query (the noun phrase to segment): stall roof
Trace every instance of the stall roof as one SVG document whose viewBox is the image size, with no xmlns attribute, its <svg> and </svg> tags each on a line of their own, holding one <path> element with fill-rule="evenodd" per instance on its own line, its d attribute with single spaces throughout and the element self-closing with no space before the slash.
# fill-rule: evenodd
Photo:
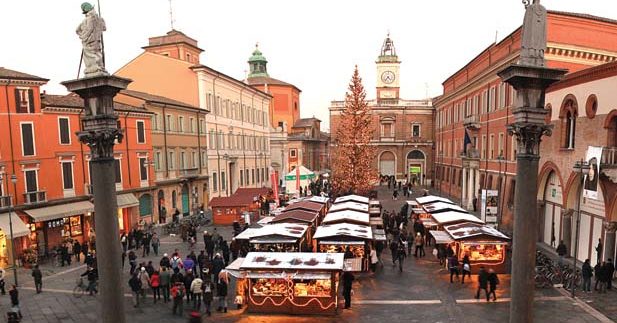
<svg viewBox="0 0 617 323">
<path fill-rule="evenodd" d="M 496 229 L 486 225 L 468 222 L 463 223 L 455 224 L 444 227 L 445 231 L 455 240 L 462 240 L 467 239 L 472 237 L 483 236 L 494 239 L 503 241 L 510 240 L 510 238 L 497 230 Z"/>
<path fill-rule="evenodd" d="M 373 240 L 372 230 L 369 226 L 344 223 L 339 223 L 337 224 L 323 225 L 318 227 L 313 237 L 314 239 L 327 238 L 339 237 L 344 236 L 366 240 Z"/>
<path fill-rule="evenodd" d="M 345 223 L 350 223 L 368 225 L 369 223 L 369 214 L 352 210 L 346 210 L 338 212 L 332 213 L 327 213 L 323 221 L 324 224 Z"/>
<path fill-rule="evenodd" d="M 257 228 L 255 232 L 251 233 L 251 237 L 249 239 L 261 237 L 272 236 L 277 236 L 288 237 L 296 239 L 300 238 L 304 235 L 308 228 L 308 226 L 303 224 L 289 223 L 272 223 L 264 226 L 260 228 Z"/>
<path fill-rule="evenodd" d="M 365 212 L 368 213 L 368 206 L 369 205 L 360 203 L 350 201 L 337 204 L 332 205 L 332 206 L 329 210 L 330 213 L 345 210 L 353 210 L 361 212 Z"/>
<path fill-rule="evenodd" d="M 382 203 L 378 200 L 370 200 L 369 203 L 370 206 L 380 206 L 381 204 Z"/>
<path fill-rule="evenodd" d="M 416 201 L 414 201 L 410 200 L 412 201 L 407 201 L 407 203 L 410 207 L 415 208 L 420 208 L 420 204 Z"/>
<path fill-rule="evenodd" d="M 297 220 L 302 222 L 311 223 L 315 221 L 319 214 L 317 211 L 307 211 L 300 209 L 295 209 L 287 212 L 284 212 L 274 217 L 271 221 L 271 223 L 289 222 L 289 220 Z"/>
<path fill-rule="evenodd" d="M 438 224 L 443 225 L 464 222 L 472 222 L 477 223 L 484 224 L 484 221 L 483 221 L 472 214 L 458 212 L 448 211 L 439 213 L 431 214 L 432 217 Z"/>
<path fill-rule="evenodd" d="M 343 269 L 344 263 L 344 253 L 287 253 L 265 252 L 249 252 L 239 269 L 243 270 L 252 269 L 258 269 L 271 270 L 275 269 L 286 270 L 334 270 L 338 271 Z"/>
<path fill-rule="evenodd" d="M 306 201 L 301 201 L 288 205 L 283 211 L 283 213 L 296 209 L 303 209 L 309 211 L 314 211 L 318 212 L 321 211 L 324 206 L 325 205 L 316 202 Z"/>
<path fill-rule="evenodd" d="M 423 207 L 427 213 L 432 213 L 430 214 L 450 211 L 459 212 L 463 213 L 467 213 L 467 211 L 460 207 L 456 205 L 442 202 L 434 202 L 436 203 L 424 204 Z"/>
<path fill-rule="evenodd" d="M 430 196 L 425 196 L 416 198 L 416 201 L 421 205 L 438 202 L 442 202 L 451 204 L 455 204 L 452 201 L 446 198 L 441 197 L 437 196 L 429 195 Z"/>
<path fill-rule="evenodd" d="M 450 235 L 446 232 L 444 231 L 430 230 L 429 232 L 434 238 L 436 242 L 436 244 L 443 244 L 450 243 L 454 241 Z"/>
<path fill-rule="evenodd" d="M 378 241 L 387 241 L 385 231 L 386 230 L 373 228 L 373 235 L 375 240 Z"/>
<path fill-rule="evenodd" d="M 241 278 L 245 275 L 240 271 L 240 267 L 243 262 L 245 258 L 240 257 L 236 259 L 225 268 L 226 271 L 236 278 Z"/>
<path fill-rule="evenodd" d="M 351 194 L 353 195 L 349 195 L 338 197 L 334 202 L 334 204 L 337 204 L 351 201 L 366 204 L 370 203 L 369 202 L 369 198 L 367 197 Z"/>
<path fill-rule="evenodd" d="M 322 204 L 324 204 L 328 203 L 329 199 L 328 197 L 320 196 L 312 196 L 311 198 L 307 199 L 307 201 L 314 202 Z"/>
<path fill-rule="evenodd" d="M 238 240 L 249 240 L 262 228 L 248 228 L 246 229 L 236 236 L 234 238 Z"/>
<path fill-rule="evenodd" d="M 276 217 L 272 216 L 265 216 L 264 218 L 260 219 L 257 223 L 257 224 L 264 225 L 268 224 Z"/>
</svg>

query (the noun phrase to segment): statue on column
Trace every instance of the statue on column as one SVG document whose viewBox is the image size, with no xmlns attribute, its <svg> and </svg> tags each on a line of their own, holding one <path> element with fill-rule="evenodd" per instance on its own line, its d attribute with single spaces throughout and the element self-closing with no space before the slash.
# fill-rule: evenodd
<svg viewBox="0 0 617 323">
<path fill-rule="evenodd" d="M 546 39 L 547 35 L 546 26 L 546 20 L 547 12 L 545 8 L 540 4 L 540 0 L 534 0 L 530 5 L 530 0 L 522 0 L 526 8 L 522 30 L 521 52 L 519 64 L 523 65 L 543 67 L 545 64 L 544 57 L 544 53 L 546 49 Z"/>
<path fill-rule="evenodd" d="M 89 77 L 99 75 L 108 75 L 108 74 L 104 67 L 103 58 L 102 35 L 106 28 L 105 21 L 95 12 L 93 5 L 85 1 L 81 6 L 82 11 L 85 17 L 81 24 L 77 28 L 76 32 L 81 40 L 83 48 L 82 53 L 82 58 L 85 66 L 84 73 L 85 77 Z"/>
</svg>

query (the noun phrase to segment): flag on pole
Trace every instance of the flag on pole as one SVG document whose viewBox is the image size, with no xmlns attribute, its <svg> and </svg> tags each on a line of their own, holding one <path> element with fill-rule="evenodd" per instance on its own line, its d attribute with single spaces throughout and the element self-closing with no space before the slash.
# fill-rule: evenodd
<svg viewBox="0 0 617 323">
<path fill-rule="evenodd" d="M 467 145 L 472 143 L 471 139 L 467 131 L 468 130 L 465 130 L 464 145 L 464 152 L 466 155 L 467 149 Z"/>
</svg>

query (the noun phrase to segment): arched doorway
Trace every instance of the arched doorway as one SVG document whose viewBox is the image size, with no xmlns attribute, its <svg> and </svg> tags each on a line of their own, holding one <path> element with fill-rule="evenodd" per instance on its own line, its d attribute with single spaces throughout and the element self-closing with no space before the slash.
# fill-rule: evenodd
<svg viewBox="0 0 617 323">
<path fill-rule="evenodd" d="M 544 205 L 542 242 L 554 248 L 562 240 L 570 241 L 570 230 L 562 230 L 563 217 L 562 213 L 563 205 L 562 186 L 556 171 L 551 171 L 542 190 L 543 194 L 542 199 Z"/>
<path fill-rule="evenodd" d="M 151 195 L 146 193 L 146 194 L 141 195 L 139 199 L 139 211 L 140 217 L 149 216 L 153 215 L 152 214 L 152 197 Z"/>
<path fill-rule="evenodd" d="M 390 151 L 386 151 L 382 152 L 379 158 L 379 170 L 381 175 L 393 176 L 396 175 L 396 158 L 394 154 Z"/>
<path fill-rule="evenodd" d="M 157 206 L 159 217 L 159 223 L 166 223 L 166 215 L 167 211 L 165 208 L 165 200 L 164 192 L 163 190 L 159 190 L 157 194 Z"/>
<path fill-rule="evenodd" d="M 425 172 L 426 158 L 424 153 L 420 150 L 411 150 L 407 155 L 407 161 L 406 163 L 407 167 L 406 174 L 410 182 L 414 185 L 418 184 L 425 185 Z"/>
<path fill-rule="evenodd" d="M 189 200 L 189 191 L 188 184 L 184 184 L 182 188 L 181 196 L 182 202 L 182 212 L 183 216 L 187 216 L 190 215 Z"/>
</svg>

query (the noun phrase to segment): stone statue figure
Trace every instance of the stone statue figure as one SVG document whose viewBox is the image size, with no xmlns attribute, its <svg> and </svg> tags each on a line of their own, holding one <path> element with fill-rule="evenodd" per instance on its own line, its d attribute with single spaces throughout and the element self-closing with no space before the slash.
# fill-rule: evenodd
<svg viewBox="0 0 617 323">
<path fill-rule="evenodd" d="M 92 4 L 85 2 L 81 6 L 85 18 L 77 28 L 76 32 L 81 40 L 83 48 L 82 57 L 85 67 L 84 71 L 85 77 L 88 77 L 98 75 L 108 75 L 103 63 L 102 38 L 102 34 L 106 29 L 105 21 L 96 13 Z"/>
<path fill-rule="evenodd" d="M 529 4 L 529 0 L 524 1 L 526 8 L 522 30 L 522 39 L 520 59 L 519 63 L 523 65 L 543 67 L 545 65 L 544 54 L 546 47 L 546 20 L 547 12 L 545 8 L 540 4 L 540 0 L 533 0 L 533 4 Z"/>
</svg>

